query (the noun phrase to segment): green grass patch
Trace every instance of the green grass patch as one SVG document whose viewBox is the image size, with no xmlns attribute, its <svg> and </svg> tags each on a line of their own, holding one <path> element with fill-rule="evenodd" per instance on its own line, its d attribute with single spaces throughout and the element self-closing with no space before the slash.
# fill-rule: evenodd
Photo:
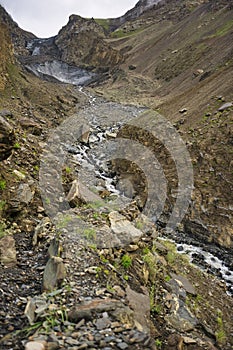
<svg viewBox="0 0 233 350">
<path fill-rule="evenodd" d="M 159 349 L 163 348 L 162 347 L 162 341 L 158 339 L 156 339 L 155 342 L 156 347 Z"/>
<path fill-rule="evenodd" d="M 231 20 L 227 22 L 222 26 L 218 29 L 217 29 L 215 33 L 209 36 L 208 38 L 220 37 L 223 36 L 229 32 L 233 27 L 233 20 Z"/>
<path fill-rule="evenodd" d="M 88 203 L 83 205 L 84 208 L 89 209 L 99 209 L 104 206 L 103 205 L 104 202 L 100 200 L 98 202 L 98 200 L 90 203 Z"/>
<path fill-rule="evenodd" d="M 94 19 L 96 23 L 100 25 L 105 31 L 109 31 L 110 24 L 110 20 L 109 19 L 105 19 L 97 18 L 98 19 Z"/>
<path fill-rule="evenodd" d="M 118 29 L 111 33 L 111 38 L 121 38 L 131 36 L 137 34 L 142 31 L 143 31 L 144 28 L 139 28 L 128 32 L 126 32 L 122 29 Z"/>
<path fill-rule="evenodd" d="M 126 269 L 128 269 L 132 264 L 132 260 L 130 256 L 126 254 L 122 256 L 121 261 L 121 265 Z"/>
<path fill-rule="evenodd" d="M 0 179 L 0 190 L 3 191 L 6 187 L 6 181 L 2 179 Z"/>
<path fill-rule="evenodd" d="M 218 311 L 217 316 L 217 320 L 216 318 L 217 324 L 218 326 L 216 331 L 215 333 L 216 339 L 219 344 L 225 344 L 226 340 L 226 333 L 225 333 L 223 321 L 222 316 L 222 312 L 220 311 Z"/>
<path fill-rule="evenodd" d="M 18 142 L 16 142 L 13 147 L 15 148 L 13 149 L 20 149 L 21 146 L 20 145 Z"/>
<path fill-rule="evenodd" d="M 0 203 L 0 212 L 5 208 L 6 202 L 6 201 L 1 200 Z"/>
<path fill-rule="evenodd" d="M 72 171 L 71 168 L 67 166 L 65 169 L 66 174 L 71 174 Z"/>
<path fill-rule="evenodd" d="M 139 220 L 137 220 L 135 226 L 137 229 L 142 230 L 144 225 L 142 224 L 144 223 Z"/>
</svg>

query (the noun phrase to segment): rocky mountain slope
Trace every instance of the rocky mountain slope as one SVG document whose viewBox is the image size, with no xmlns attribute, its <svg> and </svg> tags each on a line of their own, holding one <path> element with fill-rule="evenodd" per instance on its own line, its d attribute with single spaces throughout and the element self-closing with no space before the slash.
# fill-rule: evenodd
<svg viewBox="0 0 233 350">
<path fill-rule="evenodd" d="M 103 71 L 113 67 L 123 61 L 123 57 L 118 50 L 116 50 L 104 40 L 106 36 L 103 28 L 94 21 L 94 19 L 85 19 L 77 15 L 71 15 L 67 24 L 59 32 L 57 36 L 48 39 L 30 40 L 28 41 L 27 46 L 28 50 L 26 55 L 21 55 L 21 61 L 25 63 L 34 63 L 58 60 L 73 66 L 86 67 L 90 70 L 94 69 Z"/>
<path fill-rule="evenodd" d="M 6 27 L 7 27 L 10 33 L 14 47 L 14 51 L 16 56 L 22 55 L 28 53 L 25 49 L 27 41 L 36 37 L 35 35 L 29 32 L 25 31 L 20 28 L 16 22 L 14 22 L 10 15 L 6 12 L 4 8 L 0 5 L 1 26 Z"/>
<path fill-rule="evenodd" d="M 114 31 L 115 30 L 125 23 L 125 22 L 134 20 L 141 16 L 141 15 L 149 9 L 161 2 L 161 0 L 142 0 L 138 1 L 134 8 L 130 10 L 123 15 L 123 16 L 116 18 L 110 20 L 110 27 L 111 31 Z"/>
<path fill-rule="evenodd" d="M 175 125 L 187 143 L 195 165 L 195 185 L 193 207 L 191 215 L 195 222 L 186 224 L 191 234 L 200 233 L 200 237 L 232 248 L 231 193 L 232 177 L 231 173 L 232 123 L 232 87 L 230 83 L 233 74 L 232 49 L 232 3 L 223 1 L 215 2 L 207 1 L 200 5 L 196 2 L 170 1 L 163 5 L 159 4 L 136 20 L 127 22 L 112 34 L 120 38 L 109 39 L 111 43 L 125 54 L 126 58 L 121 70 L 116 74 L 106 90 L 106 95 L 110 98 L 144 104 L 157 110 Z M 228 108 L 222 107 L 225 102 L 230 104 Z M 219 177 L 225 178 L 220 182 Z"/>
<path fill-rule="evenodd" d="M 231 81 L 233 77 L 232 44 L 233 26 L 231 1 L 189 0 L 156 1 L 140 0 L 137 6 L 120 19 L 98 20 L 84 19 L 76 15 L 70 16 L 68 24 L 53 38 L 40 39 L 20 28 L 0 6 L 0 58 L 1 62 L 0 111 L 0 323 L 0 349 L 30 350 L 74 349 L 230 350 L 233 344 L 232 331 L 232 279 L 233 275 L 232 258 L 233 235 L 232 230 L 232 110 L 233 94 Z M 82 164 L 94 174 L 92 149 L 99 147 L 102 152 L 108 140 L 118 140 L 119 136 L 132 141 L 137 140 L 155 155 L 162 167 L 168 186 L 164 211 L 160 221 L 152 222 L 142 213 L 147 187 L 145 177 L 137 163 L 139 155 L 135 155 L 133 162 L 114 160 L 108 173 L 105 168 L 97 169 L 99 176 L 92 184 L 92 193 L 76 175 L 81 173 Z M 176 232 L 173 243 L 168 240 L 164 225 L 177 198 L 178 175 L 172 153 L 139 124 L 149 113 L 152 117 L 150 127 L 154 125 L 159 112 L 170 122 L 169 127 L 181 136 L 191 156 L 195 180 L 190 209 Z M 108 203 L 118 198 L 120 192 L 132 200 L 122 209 Z M 90 85 L 83 89 L 63 82 Z M 194 266 L 183 252 L 192 255 Z M 63 204 L 69 210 L 62 215 Z M 154 163 L 149 159 L 149 171 Z M 63 153 L 68 156 L 60 163 Z M 89 177 L 83 176 L 89 186 Z M 133 117 L 136 124 L 130 124 Z"/>
</svg>

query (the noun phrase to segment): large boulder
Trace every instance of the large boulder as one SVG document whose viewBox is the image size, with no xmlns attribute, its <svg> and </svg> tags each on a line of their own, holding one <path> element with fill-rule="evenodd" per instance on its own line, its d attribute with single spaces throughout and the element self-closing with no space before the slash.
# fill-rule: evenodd
<svg viewBox="0 0 233 350">
<path fill-rule="evenodd" d="M 19 212 L 25 207 L 29 205 L 29 204 L 33 199 L 35 193 L 35 189 L 31 184 L 31 186 L 27 183 L 22 183 L 18 186 L 17 190 L 8 201 L 8 208 L 9 212 L 13 213 Z"/>
<path fill-rule="evenodd" d="M 15 241 L 12 235 L 5 235 L 4 237 L 0 239 L 0 262 L 5 265 L 9 267 L 15 265 L 17 262 L 16 252 Z"/>
<path fill-rule="evenodd" d="M 3 116 L 0 115 L 0 161 L 2 161 L 6 159 L 11 155 L 13 147 L 15 142 L 15 138 L 14 131 L 12 127 L 6 120 Z"/>
</svg>

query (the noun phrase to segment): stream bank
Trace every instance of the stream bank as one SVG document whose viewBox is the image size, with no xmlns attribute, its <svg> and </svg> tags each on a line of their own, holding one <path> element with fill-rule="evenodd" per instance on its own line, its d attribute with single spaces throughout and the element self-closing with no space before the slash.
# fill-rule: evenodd
<svg viewBox="0 0 233 350">
<path fill-rule="evenodd" d="M 85 231 L 86 237 L 82 244 L 69 217 L 60 223 L 58 229 L 46 224 L 47 218 L 46 212 L 42 211 L 44 219 L 38 225 L 38 241 L 33 235 L 34 245 L 33 252 L 43 244 L 43 256 L 45 256 L 47 246 L 51 246 L 58 233 L 62 244 L 61 258 L 66 267 L 67 275 L 56 291 L 52 292 L 46 291 L 41 295 L 37 293 L 30 295 L 35 310 L 30 313 L 36 315 L 34 327 L 38 326 L 38 330 L 29 331 L 29 325 L 25 328 L 31 335 L 29 339 L 21 334 L 17 340 L 11 340 L 9 336 L 2 342 L 4 349 L 23 349 L 30 346 L 29 341 L 58 349 L 122 349 L 178 349 L 182 343 L 184 349 L 212 349 L 216 348 L 230 349 L 232 341 L 230 333 L 231 321 L 229 312 L 232 308 L 232 300 L 225 293 L 226 287 L 216 279 L 202 273 L 182 259 L 167 242 L 159 245 L 156 238 L 160 235 L 158 227 L 142 216 L 135 224 L 132 220 L 134 213 L 140 214 L 136 208 L 129 207 L 118 216 L 110 212 L 108 208 L 82 202 L 70 211 L 93 224 L 95 231 Z M 135 118 L 139 110 L 133 106 L 123 106 L 90 96 L 91 114 L 89 108 L 84 109 L 83 114 L 96 122 L 91 127 L 87 142 L 64 145 L 70 157 L 70 162 L 64 168 L 64 187 L 68 195 L 75 176 L 82 160 L 93 173 L 93 158 L 89 158 L 89 151 L 100 143 L 100 139 L 104 143 L 108 137 L 115 139 L 120 123 L 112 127 L 113 121 L 108 119 L 110 114 L 118 122 L 120 113 L 123 123 L 128 116 Z M 108 238 L 112 228 L 116 229 L 114 222 L 109 221 L 115 218 L 123 224 L 123 234 L 130 231 L 138 235 L 134 242 L 117 248 L 98 249 L 93 239 L 101 230 L 102 225 Z M 106 196 L 123 194 L 132 203 L 134 193 L 123 186 L 116 186 L 118 179 L 106 170 L 96 172 L 102 175 L 98 190 L 107 191 Z M 40 276 L 35 277 L 41 282 L 42 272 L 46 271 L 47 259 L 39 266 Z M 143 311 L 133 304 L 133 300 L 137 300 L 139 305 L 143 305 Z M 138 313 L 147 315 L 146 319 L 139 319 Z M 180 283 L 181 276 L 186 275 L 186 280 Z M 195 289 L 188 288 L 187 279 Z M 21 308 L 18 316 L 22 315 L 25 303 Z M 218 321 L 219 317 L 224 324 L 220 327 Z M 101 118 L 101 128 L 99 128 L 98 118 Z M 150 319 L 150 330 L 148 333 L 148 319 Z M 96 162 L 98 166 L 103 167 L 101 163 Z M 69 319 L 63 316 L 69 313 Z M 20 322 L 18 328 L 25 325 Z M 178 313 L 175 307 L 179 304 Z M 203 300 L 208 300 L 208 306 Z"/>
<path fill-rule="evenodd" d="M 132 119 L 136 118 L 148 109 L 127 105 L 123 105 L 113 102 L 108 102 L 99 97 L 93 96 L 88 92 L 80 88 L 79 91 L 83 92 L 88 97 L 90 106 L 82 113 L 83 119 L 90 127 L 88 138 L 76 147 L 74 144 L 68 146 L 67 151 L 74 154 L 74 162 L 77 161 L 77 170 L 84 167 L 88 170 L 82 176 L 85 180 L 85 184 L 96 193 L 101 192 L 106 192 L 110 196 L 123 196 L 128 204 L 135 200 L 136 192 L 133 187 L 134 181 L 129 178 L 124 178 L 124 174 L 118 174 L 105 164 L 104 156 L 101 152 L 101 143 L 104 151 L 104 145 L 110 139 L 116 139 L 119 132 L 123 125 L 129 123 Z M 168 234 L 163 228 L 165 224 L 158 220 L 155 224 L 156 229 L 161 230 L 161 236 L 166 237 L 176 244 L 177 250 L 181 253 L 188 254 L 192 262 L 201 269 L 216 276 L 227 284 L 228 293 L 233 294 L 233 262 L 231 249 L 223 248 L 210 243 L 201 242 L 196 238 L 183 230 L 175 230 L 172 234 Z M 97 159 L 98 153 L 102 157 L 102 161 Z M 100 185 L 96 186 L 98 182 L 102 182 L 102 188 Z M 98 149 L 97 156 L 94 150 Z"/>
</svg>

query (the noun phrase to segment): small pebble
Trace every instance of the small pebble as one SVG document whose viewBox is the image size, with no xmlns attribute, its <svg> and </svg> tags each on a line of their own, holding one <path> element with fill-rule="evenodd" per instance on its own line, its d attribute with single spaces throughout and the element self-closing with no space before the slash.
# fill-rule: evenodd
<svg viewBox="0 0 233 350">
<path fill-rule="evenodd" d="M 25 347 L 25 350 L 45 350 L 45 348 L 44 344 L 39 342 L 34 342 L 34 341 L 32 342 L 28 342 Z"/>
<path fill-rule="evenodd" d="M 122 343 L 118 343 L 117 345 L 119 349 L 123 350 L 128 348 L 128 345 L 124 342 L 120 342 Z"/>
</svg>

